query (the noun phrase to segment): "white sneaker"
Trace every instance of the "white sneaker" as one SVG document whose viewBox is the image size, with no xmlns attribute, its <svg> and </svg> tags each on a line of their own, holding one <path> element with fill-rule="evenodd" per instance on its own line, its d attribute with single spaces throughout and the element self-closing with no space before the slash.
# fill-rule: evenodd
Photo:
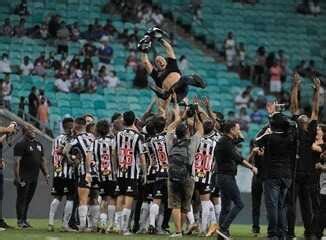
<svg viewBox="0 0 326 240">
<path fill-rule="evenodd" d="M 174 238 L 178 237 L 182 237 L 182 233 L 181 232 L 179 233 L 174 233 L 169 236 L 169 237 Z"/>
<path fill-rule="evenodd" d="M 0 228 L 0 231 L 5 231 L 7 229 L 3 228 Z"/>
<path fill-rule="evenodd" d="M 123 232 L 123 236 L 131 236 L 133 234 L 129 231 L 125 231 L 127 232 Z"/>
</svg>

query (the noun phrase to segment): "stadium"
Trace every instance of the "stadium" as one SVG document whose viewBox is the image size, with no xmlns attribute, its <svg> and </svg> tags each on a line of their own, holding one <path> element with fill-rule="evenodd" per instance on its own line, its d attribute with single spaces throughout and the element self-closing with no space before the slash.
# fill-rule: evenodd
<svg viewBox="0 0 326 240">
<path fill-rule="evenodd" d="M 0 212 L 0 239 L 54 240 L 77 239 L 150 239 L 154 238 L 275 239 L 323 239 L 326 220 L 326 123 L 326 2 L 322 0 L 58 0 L 0 0 Z"/>
</svg>

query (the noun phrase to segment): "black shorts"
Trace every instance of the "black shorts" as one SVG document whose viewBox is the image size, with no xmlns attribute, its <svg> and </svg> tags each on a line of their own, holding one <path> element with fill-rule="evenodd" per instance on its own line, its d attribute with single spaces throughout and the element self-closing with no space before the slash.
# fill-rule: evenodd
<svg viewBox="0 0 326 240">
<path fill-rule="evenodd" d="M 91 189 L 99 189 L 99 181 L 98 177 L 94 177 L 94 175 L 92 178 Z"/>
<path fill-rule="evenodd" d="M 202 195 L 206 194 L 211 193 L 211 189 L 212 191 L 210 184 L 203 183 L 199 182 L 196 182 L 195 185 L 195 190 L 199 192 L 200 195 Z"/>
<path fill-rule="evenodd" d="M 117 195 L 115 195 L 116 183 L 117 185 L 116 181 L 104 181 L 99 183 L 99 193 L 101 197 L 105 197 L 108 196 L 113 198 Z"/>
<path fill-rule="evenodd" d="M 168 179 L 160 179 L 155 182 L 153 196 L 156 199 L 160 199 L 167 198 L 168 196 L 168 188 L 167 183 L 168 185 Z"/>
<path fill-rule="evenodd" d="M 137 195 L 137 190 L 138 180 L 136 179 L 130 179 L 122 178 L 118 178 L 117 184 L 115 190 L 116 196 L 125 196 L 136 197 Z"/>
<path fill-rule="evenodd" d="M 74 179 L 70 179 L 60 178 L 55 177 L 54 179 L 53 177 L 53 185 L 51 189 L 51 194 L 55 196 L 74 195 L 76 192 L 76 183 Z"/>
<path fill-rule="evenodd" d="M 144 200 L 148 200 L 149 201 L 153 200 L 153 197 L 155 182 L 152 182 L 148 183 L 143 186 L 144 190 Z"/>
</svg>

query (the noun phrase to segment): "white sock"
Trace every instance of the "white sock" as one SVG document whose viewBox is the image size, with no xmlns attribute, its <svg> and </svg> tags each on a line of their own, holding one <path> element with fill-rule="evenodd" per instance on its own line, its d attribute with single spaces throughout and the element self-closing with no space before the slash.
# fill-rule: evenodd
<svg viewBox="0 0 326 240">
<path fill-rule="evenodd" d="M 114 205 L 108 205 L 108 215 L 107 213 L 108 217 L 108 225 L 112 224 L 114 223 L 114 219 L 116 208 Z"/>
<path fill-rule="evenodd" d="M 216 221 L 219 222 L 219 220 L 221 209 L 221 203 L 219 203 L 214 206 L 215 208 Z"/>
<path fill-rule="evenodd" d="M 115 214 L 115 226 L 119 229 L 121 230 L 122 220 L 122 211 L 117 211 Z"/>
<path fill-rule="evenodd" d="M 128 224 L 131 213 L 131 209 L 125 208 L 124 208 L 122 212 L 122 219 L 121 223 L 122 222 L 121 226 L 122 226 L 121 230 L 124 232 L 126 232 L 128 229 Z"/>
<path fill-rule="evenodd" d="M 149 203 L 147 202 L 143 202 L 141 208 L 140 218 L 139 222 L 140 226 L 140 230 L 146 229 L 147 221 L 149 217 Z"/>
<path fill-rule="evenodd" d="M 101 213 L 100 216 L 100 224 L 101 228 L 105 228 L 107 224 L 107 220 L 108 216 L 106 213 Z"/>
<path fill-rule="evenodd" d="M 64 211 L 63 224 L 64 227 L 67 228 L 69 227 L 69 222 L 72 214 L 73 208 L 73 206 L 74 202 L 70 200 L 69 201 L 67 200 L 66 202 Z"/>
<path fill-rule="evenodd" d="M 49 218 L 49 225 L 54 225 L 54 220 L 55 214 L 60 203 L 60 201 L 58 199 L 54 198 L 50 205 Z"/>
<path fill-rule="evenodd" d="M 100 215 L 100 206 L 98 205 L 93 205 L 89 206 L 89 213 L 90 211 L 89 218 L 89 225 L 90 225 L 89 227 L 93 228 L 97 227 L 98 220 Z"/>
<path fill-rule="evenodd" d="M 86 205 L 81 205 L 81 207 L 80 205 L 78 209 L 80 224 L 80 229 L 82 229 L 82 230 L 86 228 L 86 222 L 88 210 L 88 206 Z"/>
<path fill-rule="evenodd" d="M 152 203 L 150 206 L 150 212 L 149 217 L 150 225 L 154 226 L 155 228 L 156 224 L 155 226 L 155 221 L 158 215 L 159 211 L 159 205 L 155 203 Z"/>
<path fill-rule="evenodd" d="M 194 213 L 193 212 L 193 208 L 191 204 L 190 209 L 190 211 L 186 214 L 189 224 L 194 224 L 195 222 Z"/>
<path fill-rule="evenodd" d="M 209 219 L 208 223 L 211 224 L 216 224 L 217 222 L 216 216 L 215 213 L 215 209 L 213 204 L 212 201 L 209 201 Z"/>
<path fill-rule="evenodd" d="M 156 229 L 161 231 L 162 230 L 162 226 L 164 219 L 164 207 L 161 203 L 160 208 L 160 209 L 158 217 L 156 223 Z"/>
<path fill-rule="evenodd" d="M 208 228 L 208 224 L 209 212 L 210 214 L 209 209 L 209 201 L 201 201 L 202 212 L 201 219 L 201 231 L 202 233 L 206 233 Z"/>
</svg>

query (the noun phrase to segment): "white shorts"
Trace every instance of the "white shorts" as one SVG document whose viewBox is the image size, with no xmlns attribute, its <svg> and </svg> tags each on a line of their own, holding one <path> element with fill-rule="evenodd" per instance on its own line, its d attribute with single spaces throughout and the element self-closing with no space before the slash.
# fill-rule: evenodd
<svg viewBox="0 0 326 240">
<path fill-rule="evenodd" d="M 270 92 L 274 93 L 278 93 L 281 92 L 282 88 L 282 85 L 281 81 L 279 81 L 271 80 L 270 83 Z"/>
</svg>

